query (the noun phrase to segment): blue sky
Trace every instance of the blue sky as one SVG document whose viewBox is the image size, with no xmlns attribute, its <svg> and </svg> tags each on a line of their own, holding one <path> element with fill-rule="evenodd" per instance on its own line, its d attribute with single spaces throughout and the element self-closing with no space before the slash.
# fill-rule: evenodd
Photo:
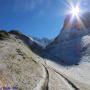
<svg viewBox="0 0 90 90">
<path fill-rule="evenodd" d="M 4 29 L 9 31 L 10 30 L 15 29 L 20 31 L 27 35 L 41 38 L 44 37 L 52 38 L 56 37 L 59 33 L 63 24 L 63 22 L 65 17 L 65 13 L 68 9 L 65 3 L 68 1 L 66 0 L 0 0 L 0 29 Z M 89 1 L 90 2 L 89 0 L 82 0 L 83 2 L 82 1 L 83 5 L 84 8 L 84 6 L 86 7 L 88 3 L 87 2 Z M 77 2 L 78 0 L 70 0 L 73 1 L 73 3 Z M 67 0 L 69 1 L 71 1 L 69 0 Z"/>
</svg>

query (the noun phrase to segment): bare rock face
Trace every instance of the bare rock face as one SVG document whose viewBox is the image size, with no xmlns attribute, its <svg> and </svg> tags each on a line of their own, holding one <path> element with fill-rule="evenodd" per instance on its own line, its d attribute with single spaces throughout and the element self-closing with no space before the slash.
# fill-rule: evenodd
<svg viewBox="0 0 90 90">
<path fill-rule="evenodd" d="M 79 20 L 77 17 L 71 18 L 73 17 L 69 15 L 67 16 L 66 17 L 63 28 L 62 28 L 61 32 L 58 36 L 57 38 L 60 42 L 60 40 L 63 41 L 71 40 L 71 39 L 79 37 L 85 35 L 87 35 L 89 32 L 88 28 L 90 28 L 90 13 L 89 12 L 84 14 L 83 13 L 80 17 L 79 15 Z"/>
<path fill-rule="evenodd" d="M 84 13 L 81 17 L 81 19 L 85 27 L 86 28 L 90 28 L 90 12 L 88 12 Z"/>
<path fill-rule="evenodd" d="M 70 16 L 72 15 L 67 15 L 65 19 L 63 27 L 60 33 L 55 39 L 49 46 L 47 46 L 48 51 L 49 49 L 50 54 L 51 54 L 56 57 L 60 60 L 61 60 L 65 63 L 74 64 L 78 64 L 76 63 L 80 62 L 81 58 L 82 58 L 82 54 L 83 48 L 87 47 L 87 45 L 85 46 L 83 46 L 82 41 L 83 43 L 83 38 L 86 37 L 88 37 L 84 40 L 87 41 L 89 36 L 90 36 L 90 13 L 88 12 L 85 13 L 79 16 L 79 18 L 75 17 Z M 90 44 L 90 41 L 88 41 L 88 48 Z M 84 52 L 86 50 L 85 48 Z"/>
<path fill-rule="evenodd" d="M 59 35 L 57 36 L 52 44 L 57 44 L 61 42 L 64 42 L 65 40 L 65 42 L 76 38 L 79 37 L 89 34 L 90 32 L 89 27 L 90 29 L 90 12 L 87 12 L 79 16 L 79 18 L 75 17 L 70 16 L 72 15 L 67 15 L 65 19 L 64 24 L 62 30 L 61 30 Z"/>
</svg>

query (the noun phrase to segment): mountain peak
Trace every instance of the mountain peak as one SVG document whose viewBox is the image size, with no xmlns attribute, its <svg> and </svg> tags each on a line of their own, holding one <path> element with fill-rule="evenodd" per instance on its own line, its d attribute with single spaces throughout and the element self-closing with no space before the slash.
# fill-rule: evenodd
<svg viewBox="0 0 90 90">
<path fill-rule="evenodd" d="M 80 58 L 84 58 L 83 57 L 82 53 L 86 53 L 87 52 L 89 56 L 89 53 L 90 55 L 89 51 L 86 51 L 90 48 L 89 45 L 90 47 L 90 40 L 89 42 L 90 38 L 90 13 L 88 12 L 85 13 L 81 15 L 80 16 L 78 20 L 75 16 L 72 20 L 72 16 L 71 15 L 67 15 L 65 19 L 63 27 L 60 32 L 60 33 L 50 45 L 48 45 L 46 49 L 52 56 L 58 58 L 56 59 L 61 61 L 59 62 L 62 63 L 60 62 L 65 63 L 69 65 L 81 63 L 80 62 L 85 60 Z M 88 59 L 87 62 L 89 61 Z"/>
<path fill-rule="evenodd" d="M 66 29 L 72 29 L 73 28 L 80 29 L 81 26 L 79 21 L 78 20 L 76 16 L 73 16 L 69 14 L 70 15 L 66 15 L 64 22 L 64 24 L 63 28 Z"/>
<path fill-rule="evenodd" d="M 72 17 L 72 15 L 68 14 L 70 15 L 66 15 L 64 22 L 63 28 L 61 29 L 60 33 L 55 39 L 53 43 L 53 44 L 57 44 L 61 42 L 72 40 L 79 37 L 86 35 L 88 35 L 90 32 L 89 30 L 90 26 L 90 12 L 87 12 L 82 14 L 77 17 L 76 16 Z"/>
<path fill-rule="evenodd" d="M 90 12 L 86 12 L 84 13 L 83 13 L 77 16 L 73 16 L 70 14 L 66 15 L 64 22 L 64 24 L 63 28 L 67 29 L 71 29 L 74 28 L 80 30 L 80 29 L 89 28 L 90 26 Z"/>
</svg>

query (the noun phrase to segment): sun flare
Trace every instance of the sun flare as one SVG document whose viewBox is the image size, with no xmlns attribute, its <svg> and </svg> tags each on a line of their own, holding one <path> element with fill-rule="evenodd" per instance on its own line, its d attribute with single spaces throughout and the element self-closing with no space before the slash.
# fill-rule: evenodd
<svg viewBox="0 0 90 90">
<path fill-rule="evenodd" d="M 80 12 L 80 8 L 78 7 L 72 7 L 71 10 L 71 14 L 74 16 L 78 16 Z"/>
</svg>

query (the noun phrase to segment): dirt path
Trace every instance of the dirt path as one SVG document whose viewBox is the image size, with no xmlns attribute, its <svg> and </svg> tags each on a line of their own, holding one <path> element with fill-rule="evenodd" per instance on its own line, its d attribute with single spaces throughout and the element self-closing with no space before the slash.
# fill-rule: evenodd
<svg viewBox="0 0 90 90">
<path fill-rule="evenodd" d="M 41 81 L 40 81 L 38 85 L 37 83 L 37 87 L 33 90 L 50 90 L 48 89 L 49 77 L 49 73 L 47 68 L 42 64 L 40 65 L 43 67 L 43 71 L 42 74 L 43 72 L 43 77 Z"/>
<path fill-rule="evenodd" d="M 53 69 L 56 73 L 60 75 L 65 81 L 72 89 L 73 90 L 73 89 L 76 90 L 80 90 L 76 85 L 75 86 L 73 82 L 72 82 L 66 77 L 62 74 L 54 69 Z"/>
<path fill-rule="evenodd" d="M 33 90 L 80 90 L 78 87 L 73 84 L 73 82 L 72 82 L 66 77 L 64 75 L 53 68 L 49 66 L 48 67 L 45 63 L 45 65 L 41 63 L 41 64 L 43 68 L 44 73 L 43 74 L 43 79 L 39 82 L 41 83 L 38 83 L 36 88 Z"/>
</svg>

